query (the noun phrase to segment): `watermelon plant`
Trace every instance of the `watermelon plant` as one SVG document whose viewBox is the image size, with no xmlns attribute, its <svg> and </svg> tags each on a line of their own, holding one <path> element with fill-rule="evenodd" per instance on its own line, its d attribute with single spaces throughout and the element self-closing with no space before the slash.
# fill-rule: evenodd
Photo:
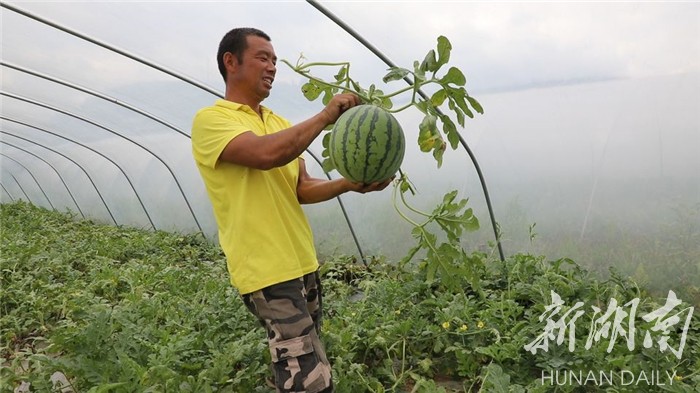
<svg viewBox="0 0 700 393">
<path fill-rule="evenodd" d="M 439 168 L 448 143 L 455 150 L 460 140 L 455 121 L 441 110 L 446 105 L 460 126 L 464 126 L 466 117 L 474 118 L 473 110 L 483 115 L 483 109 L 477 100 L 469 95 L 465 87 L 466 79 L 460 68 L 450 66 L 444 74 L 439 73 L 449 62 L 452 45 L 446 37 L 438 36 L 436 49 L 431 49 L 421 61 L 414 61 L 412 69 L 391 66 L 382 81 L 386 83 L 405 79 L 410 85 L 387 94 L 373 83 L 366 89 L 350 76 L 350 62 L 317 62 L 305 63 L 302 55 L 294 66 L 289 61 L 283 60 L 293 71 L 309 79 L 300 90 L 310 102 L 321 98 L 325 106 L 336 93 L 351 92 L 359 96 L 364 105 L 350 109 L 339 118 L 332 131 L 323 137 L 323 169 L 328 172 L 335 168 L 345 177 L 355 181 L 370 182 L 390 178 L 398 169 L 401 175 L 394 187 L 394 206 L 399 215 L 413 226 L 412 234 L 417 242 L 400 264 L 405 266 L 422 249 L 425 255 L 418 267 L 425 270 L 428 282 L 440 279 L 442 284 L 452 290 L 461 290 L 457 277 L 465 277 L 478 292 L 478 277 L 475 270 L 480 260 L 471 258 L 461 245 L 460 237 L 464 232 L 478 230 L 479 223 L 464 199 L 458 200 L 456 191 L 448 192 L 432 212 L 423 212 L 410 205 L 404 195 L 408 191 L 415 193 L 414 186 L 399 168 L 404 151 L 404 137 L 401 127 L 391 114 L 414 107 L 425 115 L 418 126 L 418 144 L 421 151 L 432 152 Z M 327 81 L 311 73 L 317 67 L 334 67 L 338 69 L 333 81 Z M 410 101 L 395 109 L 392 100 L 405 94 L 410 94 Z M 425 95 L 420 88 L 428 85 L 435 88 L 431 96 Z M 431 228 L 437 227 L 445 236 L 436 235 Z M 437 128 L 441 123 L 442 135 Z"/>
<path fill-rule="evenodd" d="M 321 98 L 325 106 L 334 95 L 343 92 L 352 92 L 358 95 L 363 103 L 378 106 L 390 113 L 395 113 L 414 107 L 423 113 L 424 117 L 419 125 L 418 143 L 422 152 L 432 152 L 439 168 L 442 163 L 442 158 L 448 143 L 455 150 L 459 142 L 459 135 L 454 120 L 441 110 L 446 102 L 448 108 L 455 116 L 458 124 L 463 127 L 465 123 L 465 117 L 474 118 L 473 110 L 483 115 L 483 109 L 477 100 L 469 95 L 465 87 L 467 79 L 459 68 L 452 66 L 441 77 L 437 74 L 449 62 L 452 45 L 446 37 L 438 36 L 436 49 L 431 49 L 422 61 L 414 61 L 412 69 L 400 67 L 391 67 L 383 79 L 384 83 L 405 79 L 411 82 L 409 86 L 398 89 L 390 93 L 385 93 L 373 83 L 367 89 L 350 77 L 350 62 L 316 62 L 304 63 L 305 58 L 301 55 L 295 65 L 285 59 L 281 60 L 295 72 L 307 78 L 308 82 L 302 86 L 303 95 L 311 101 Z M 327 172 L 336 168 L 328 149 L 331 134 L 326 134 L 323 139 L 324 153 L 323 167 Z M 320 67 L 334 67 L 339 68 L 332 81 L 327 81 L 313 74 L 312 70 Z M 402 106 L 394 109 L 392 100 L 410 93 L 410 101 Z M 437 87 L 430 97 L 422 93 L 421 88 L 428 85 Z M 445 138 L 437 129 L 440 122 Z"/>
<path fill-rule="evenodd" d="M 616 274 L 602 281 L 567 258 L 550 261 L 543 256 L 518 254 L 501 261 L 477 252 L 469 255 L 481 283 L 481 291 L 452 292 L 424 280 L 427 273 L 399 268 L 393 261 L 374 256 L 368 268 L 347 256 L 321 257 L 324 292 L 323 339 L 332 364 L 336 393 L 580 392 L 698 392 L 700 388 L 700 314 L 694 312 L 682 360 L 655 345 L 648 349 L 642 345 L 644 334 L 655 323 L 642 320 L 641 316 L 666 304 L 663 296 L 652 296 L 634 282 Z M 20 202 L 0 206 L 0 392 L 109 392 L 113 393 L 178 392 L 273 392 L 266 385 L 269 360 L 266 336 L 227 279 L 225 259 L 219 247 L 198 234 L 187 235 L 98 224 Z M 604 309 L 612 297 L 622 305 L 638 297 L 637 347 L 630 351 L 621 336 L 610 352 L 607 339 L 593 342 L 589 350 L 583 350 L 592 318 L 578 320 L 575 352 L 566 351 L 565 344 L 534 354 L 522 348 L 540 334 L 544 326 L 538 319 L 549 302 L 551 289 L 562 295 L 568 311 L 578 300 Z M 555 369 L 611 370 L 617 373 L 659 370 L 665 378 L 667 370 L 674 380 L 663 379 L 665 386 L 638 384 L 605 386 L 548 383 L 542 373 L 552 374 Z M 671 324 L 668 345 L 677 347 L 679 334 Z M 452 278 L 468 288 L 465 275 Z"/>
</svg>

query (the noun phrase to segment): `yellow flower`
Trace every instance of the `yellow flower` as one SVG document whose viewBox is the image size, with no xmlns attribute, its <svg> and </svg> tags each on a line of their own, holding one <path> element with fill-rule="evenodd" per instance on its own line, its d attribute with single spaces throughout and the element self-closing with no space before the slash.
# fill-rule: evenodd
<svg viewBox="0 0 700 393">
<path fill-rule="evenodd" d="M 466 324 L 464 324 L 458 329 L 461 331 L 466 331 L 468 328 Z"/>
<path fill-rule="evenodd" d="M 399 310 L 395 310 L 395 314 L 398 315 L 402 314 L 401 313 L 401 311 Z"/>
<path fill-rule="evenodd" d="M 486 325 L 481 321 L 478 321 L 477 326 L 480 330 L 481 329 Z"/>
<path fill-rule="evenodd" d="M 450 322 L 448 321 L 446 321 L 442 323 L 442 327 L 445 329 L 449 329 L 450 326 Z"/>
<path fill-rule="evenodd" d="M 676 375 L 675 378 L 676 381 L 680 381 L 684 378 L 680 375 Z"/>
</svg>

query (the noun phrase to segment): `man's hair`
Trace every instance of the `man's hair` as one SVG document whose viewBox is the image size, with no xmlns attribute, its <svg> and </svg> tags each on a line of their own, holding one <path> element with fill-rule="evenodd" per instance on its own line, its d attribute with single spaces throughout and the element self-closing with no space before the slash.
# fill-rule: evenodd
<svg viewBox="0 0 700 393">
<path fill-rule="evenodd" d="M 267 41 L 271 41 L 270 37 L 261 30 L 253 28 L 235 28 L 224 35 L 219 45 L 217 56 L 218 67 L 221 74 L 226 82 L 226 70 L 223 59 L 225 53 L 230 52 L 235 56 L 239 64 L 243 62 L 243 53 L 247 47 L 247 36 L 251 35 L 260 37 L 266 39 Z"/>
</svg>

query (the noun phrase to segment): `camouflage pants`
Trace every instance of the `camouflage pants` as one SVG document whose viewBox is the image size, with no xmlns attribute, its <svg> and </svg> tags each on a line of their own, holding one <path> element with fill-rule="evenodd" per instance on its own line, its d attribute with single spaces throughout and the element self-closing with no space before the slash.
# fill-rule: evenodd
<svg viewBox="0 0 700 393">
<path fill-rule="evenodd" d="M 242 296 L 247 307 L 259 320 L 267 332 L 272 362 L 272 370 L 277 392 L 291 392 L 324 393 L 333 391 L 331 375 L 331 367 L 327 359 L 324 348 L 319 338 L 322 308 L 320 279 L 317 271 L 299 278 L 277 284 Z"/>
</svg>

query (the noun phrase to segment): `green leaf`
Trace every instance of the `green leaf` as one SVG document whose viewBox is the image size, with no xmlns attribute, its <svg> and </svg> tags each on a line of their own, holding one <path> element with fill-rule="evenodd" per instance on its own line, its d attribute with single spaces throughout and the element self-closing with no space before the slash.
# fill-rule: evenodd
<svg viewBox="0 0 700 393">
<path fill-rule="evenodd" d="M 335 169 L 336 169 L 334 162 L 329 158 L 326 159 L 322 161 L 322 168 L 324 171 L 324 172 L 328 173 Z"/>
<path fill-rule="evenodd" d="M 419 125 L 419 130 L 423 130 L 429 133 L 430 134 L 437 134 L 436 127 L 437 118 L 433 115 L 427 114 L 423 119 Z"/>
<path fill-rule="evenodd" d="M 475 118 L 473 114 L 466 104 L 466 103 L 463 97 L 456 97 L 455 100 L 458 106 L 465 115 L 471 118 Z"/>
<path fill-rule="evenodd" d="M 438 107 L 443 104 L 445 100 L 447 97 L 447 91 L 444 89 L 440 89 L 433 94 L 430 100 L 433 106 Z"/>
<path fill-rule="evenodd" d="M 475 117 L 467 105 L 465 98 L 467 97 L 466 89 L 462 87 L 457 89 L 455 88 L 447 88 L 449 97 L 453 100 L 462 112 L 471 118 Z"/>
<path fill-rule="evenodd" d="M 454 110 L 454 108 L 450 108 L 455 112 L 457 117 L 458 123 L 461 127 L 464 127 L 465 123 L 465 115 L 463 111 L 459 110 Z M 452 101 L 449 102 L 452 103 Z"/>
<path fill-rule="evenodd" d="M 348 70 L 348 66 L 346 65 L 347 66 L 342 66 L 339 71 L 334 77 L 337 82 L 342 82 L 346 80 Z"/>
<path fill-rule="evenodd" d="M 442 158 L 444 154 L 446 144 L 443 140 L 442 143 L 433 150 L 433 156 L 437 162 L 437 167 L 440 168 L 442 164 Z"/>
<path fill-rule="evenodd" d="M 448 205 L 452 203 L 456 197 L 457 196 L 457 192 L 458 191 L 454 190 L 452 191 L 447 193 L 443 196 L 443 200 L 442 205 L 441 204 L 437 209 L 444 208 L 444 205 Z"/>
<path fill-rule="evenodd" d="M 473 214 L 473 210 L 469 207 L 462 216 L 464 230 L 469 231 L 474 231 L 479 230 L 480 226 L 478 218 Z"/>
<path fill-rule="evenodd" d="M 390 109 L 393 107 L 393 103 L 391 99 L 387 97 L 382 97 L 379 106 L 385 109 Z"/>
<path fill-rule="evenodd" d="M 316 100 L 324 90 L 322 88 L 312 81 L 311 81 L 304 84 L 301 88 L 303 95 L 310 101 Z"/>
<path fill-rule="evenodd" d="M 455 67 L 450 67 L 447 73 L 444 77 L 440 79 L 440 84 L 447 84 L 451 83 L 460 86 L 464 86 L 466 83 L 466 78 L 462 72 L 462 71 Z"/>
<path fill-rule="evenodd" d="M 435 279 L 436 274 L 439 266 L 438 262 L 435 259 L 437 258 L 430 258 L 427 260 L 428 264 L 426 266 L 426 280 L 428 283 L 432 283 Z"/>
<path fill-rule="evenodd" d="M 421 101 L 416 102 L 414 105 L 414 107 L 422 112 L 422 113 L 427 114 L 428 114 L 428 107 L 430 106 L 430 102 L 421 100 Z"/>
<path fill-rule="evenodd" d="M 324 148 L 322 152 L 322 157 L 329 157 L 329 152 L 328 148 L 329 148 L 331 136 L 331 133 L 327 133 L 323 136 L 322 141 L 322 145 Z"/>
<path fill-rule="evenodd" d="M 446 115 L 442 115 L 440 118 L 443 124 L 443 131 L 447 136 L 449 142 L 452 148 L 452 149 L 456 149 L 458 145 L 459 141 L 459 135 L 456 127 L 454 123 L 450 118 L 450 117 Z"/>
<path fill-rule="evenodd" d="M 439 135 L 432 135 L 421 138 L 419 141 L 419 146 L 420 150 L 424 152 L 428 152 L 435 149 L 440 147 L 443 143 Z"/>
<path fill-rule="evenodd" d="M 435 116 L 429 114 L 424 117 L 422 121 L 419 125 L 419 134 L 418 143 L 421 151 L 427 152 L 435 148 L 436 143 L 439 144 L 442 138 L 437 131 L 437 126 L 436 124 L 437 120 Z"/>
<path fill-rule="evenodd" d="M 402 266 L 409 262 L 415 255 L 416 253 L 422 249 L 422 247 L 420 243 L 419 243 L 410 249 L 406 256 L 402 258 L 399 262 L 399 266 Z M 403 189 L 404 185 L 404 184 L 400 185 Z"/>
<path fill-rule="evenodd" d="M 409 182 L 408 181 L 402 180 L 401 184 L 400 185 L 400 191 L 403 193 L 408 192 L 411 187 Z"/>
<path fill-rule="evenodd" d="M 402 79 L 407 76 L 411 72 L 407 69 L 398 67 L 391 67 L 393 68 L 389 68 L 389 72 L 383 77 L 383 82 L 386 83 L 388 82 Z"/>
<path fill-rule="evenodd" d="M 466 99 L 468 100 L 470 104 L 478 113 L 483 114 L 484 112 L 483 108 L 482 107 L 478 101 L 472 97 L 468 95 L 466 95 Z"/>
<path fill-rule="evenodd" d="M 328 105 L 328 104 L 331 100 L 332 99 L 334 94 L 333 93 L 330 89 L 328 89 L 324 91 L 324 95 L 322 101 L 323 105 Z"/>
<path fill-rule="evenodd" d="M 444 36 L 439 36 L 438 39 L 438 46 L 437 44 L 438 56 L 437 63 L 438 69 L 443 65 L 449 62 L 450 57 L 450 53 L 452 48 L 450 41 Z"/>
<path fill-rule="evenodd" d="M 363 93 L 364 89 L 362 89 L 359 83 L 353 80 L 350 80 L 351 83 L 355 92 L 359 93 Z"/>
<path fill-rule="evenodd" d="M 510 375 L 503 371 L 501 367 L 496 364 L 491 363 L 482 370 L 486 373 L 483 377 L 482 390 L 495 393 L 506 393 L 519 391 L 523 391 L 522 386 L 515 384 L 511 384 Z"/>
<path fill-rule="evenodd" d="M 432 212 L 432 216 L 438 224 L 448 236 L 448 239 L 452 242 L 458 243 L 460 237 L 464 231 L 472 231 L 478 229 L 478 222 L 474 216 L 471 208 L 464 210 L 469 200 L 463 199 L 455 203 L 454 201 L 457 195 L 457 191 L 455 190 L 444 195 L 443 202 L 436 207 Z"/>
<path fill-rule="evenodd" d="M 417 89 L 420 85 L 425 79 L 425 71 L 422 67 L 422 63 L 417 62 L 419 61 L 414 61 L 414 73 L 413 73 L 416 80 L 414 81 L 416 87 Z"/>
<path fill-rule="evenodd" d="M 435 72 L 439 67 L 438 63 L 436 59 L 436 55 L 434 50 L 430 50 L 426 55 L 423 61 L 420 66 L 420 70 L 422 71 Z"/>
</svg>

